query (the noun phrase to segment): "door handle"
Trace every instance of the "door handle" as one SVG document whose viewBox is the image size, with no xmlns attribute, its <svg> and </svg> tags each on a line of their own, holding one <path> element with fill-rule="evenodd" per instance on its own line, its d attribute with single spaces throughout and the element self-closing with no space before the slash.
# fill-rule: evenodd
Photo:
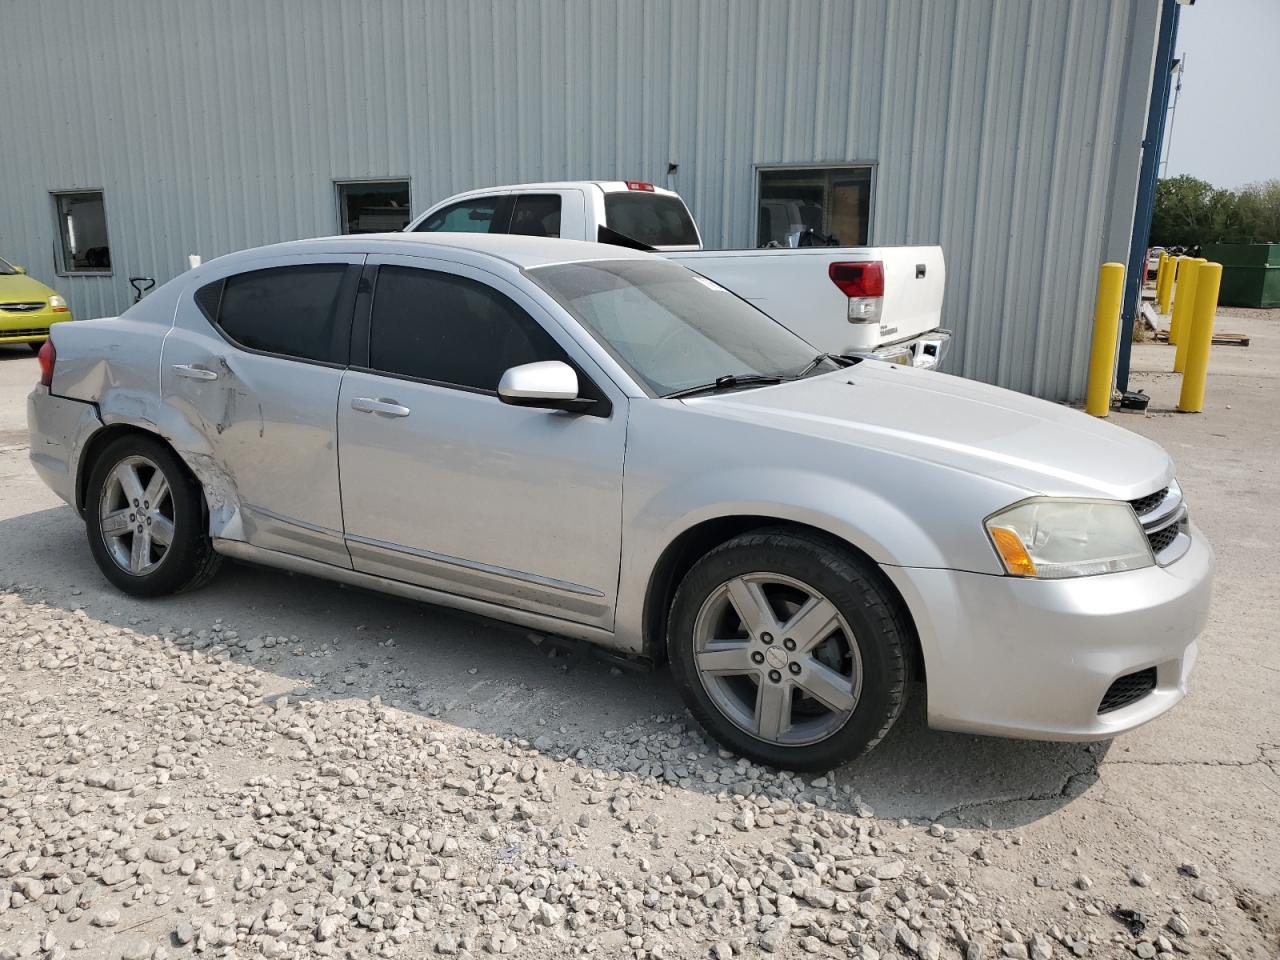
<svg viewBox="0 0 1280 960">
<path fill-rule="evenodd" d="M 397 403 L 393 400 L 384 398 L 378 399 L 367 397 L 355 397 L 351 403 L 352 409 L 358 412 L 377 414 L 381 416 L 400 418 L 410 416 L 410 409 Z"/>
<path fill-rule="evenodd" d="M 218 376 L 217 372 L 195 364 L 175 364 L 171 367 L 177 375 L 183 377 L 196 380 L 207 381 L 217 380 Z"/>
</svg>

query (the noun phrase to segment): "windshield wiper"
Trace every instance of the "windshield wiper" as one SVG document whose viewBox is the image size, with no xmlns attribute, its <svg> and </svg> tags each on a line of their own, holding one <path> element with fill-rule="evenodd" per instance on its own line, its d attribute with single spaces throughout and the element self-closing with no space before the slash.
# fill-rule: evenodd
<svg viewBox="0 0 1280 960">
<path fill-rule="evenodd" d="M 824 361 L 831 361 L 838 367 L 843 367 L 851 365 L 852 361 L 847 358 L 841 356 L 824 353 L 816 356 L 797 373 L 786 379 L 802 379 L 818 367 Z"/>
<path fill-rule="evenodd" d="M 783 378 L 777 376 L 754 374 L 728 374 L 717 378 L 711 382 L 683 389 L 664 395 L 664 398 L 679 398 L 692 396 L 702 393 L 748 386 L 767 385 L 781 383 Z"/>
</svg>

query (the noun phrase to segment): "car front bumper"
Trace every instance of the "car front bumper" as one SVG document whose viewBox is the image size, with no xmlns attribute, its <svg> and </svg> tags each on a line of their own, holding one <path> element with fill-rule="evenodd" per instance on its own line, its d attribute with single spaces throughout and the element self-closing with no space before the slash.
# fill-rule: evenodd
<svg viewBox="0 0 1280 960">
<path fill-rule="evenodd" d="M 9 313 L 0 308 L 0 344 L 9 343 L 26 343 L 41 342 L 48 338 L 50 326 L 57 323 L 67 322 L 73 319 L 71 312 L 54 312 L 49 309 L 24 313 Z"/>
<path fill-rule="evenodd" d="M 1170 566 L 1063 580 L 1035 580 L 934 569 L 881 567 L 902 593 L 916 621 L 925 662 L 929 724 L 938 729 L 1044 740 L 1094 740 L 1111 738 L 1160 716 L 1183 698 L 1197 652 L 1196 640 L 1207 620 L 1213 568 L 1213 549 L 1193 525 L 1189 550 Z M 1135 702 L 1100 714 L 1098 707 L 1115 681 L 1154 667 L 1155 687 Z"/>
</svg>

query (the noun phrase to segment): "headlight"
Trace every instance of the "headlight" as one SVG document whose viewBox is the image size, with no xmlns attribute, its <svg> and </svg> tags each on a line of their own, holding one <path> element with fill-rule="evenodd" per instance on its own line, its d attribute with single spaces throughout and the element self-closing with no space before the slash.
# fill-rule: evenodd
<svg viewBox="0 0 1280 960">
<path fill-rule="evenodd" d="M 59 295 L 55 294 L 49 298 L 49 305 L 52 310 L 56 312 L 65 312 L 69 309 L 66 300 Z"/>
<path fill-rule="evenodd" d="M 1152 566 L 1155 562 L 1145 535 L 1130 506 L 1121 501 L 1043 498 L 1025 501 L 986 519 L 986 529 L 1007 572 L 1013 576 L 1058 579 L 1129 570 Z"/>
</svg>

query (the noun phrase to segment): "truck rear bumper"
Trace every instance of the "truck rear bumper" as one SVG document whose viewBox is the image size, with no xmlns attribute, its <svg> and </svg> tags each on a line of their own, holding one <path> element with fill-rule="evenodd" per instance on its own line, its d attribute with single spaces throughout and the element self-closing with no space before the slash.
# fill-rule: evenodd
<svg viewBox="0 0 1280 960">
<path fill-rule="evenodd" d="M 936 368 L 941 362 L 950 346 L 952 335 L 950 330 L 936 329 L 912 339 L 879 348 L 858 356 L 927 369 Z"/>
</svg>

